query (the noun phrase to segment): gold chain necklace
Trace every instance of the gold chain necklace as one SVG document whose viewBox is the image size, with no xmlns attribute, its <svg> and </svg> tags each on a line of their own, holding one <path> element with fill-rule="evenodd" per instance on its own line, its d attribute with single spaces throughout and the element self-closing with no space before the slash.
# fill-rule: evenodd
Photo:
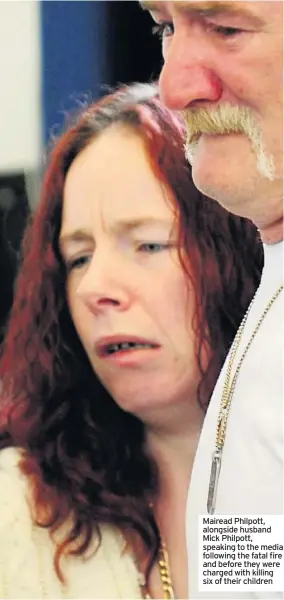
<svg viewBox="0 0 284 600">
<path fill-rule="evenodd" d="M 162 581 L 163 593 L 163 600 L 175 600 L 175 596 L 173 588 L 168 552 L 164 540 L 160 537 L 160 543 L 158 559 L 158 563 L 161 581 Z M 141 591 L 144 599 L 152 600 L 150 595 L 146 585 L 145 577 L 142 573 L 138 573 L 138 579 Z"/>
<path fill-rule="evenodd" d="M 172 580 L 168 552 L 164 541 L 161 537 L 159 555 L 158 565 L 159 564 L 160 575 L 162 583 L 164 596 L 162 597 L 166 600 L 175 600 L 175 595 L 174 593 Z"/>
<path fill-rule="evenodd" d="M 283 283 L 277 290 L 266 306 L 258 321 L 237 365 L 235 373 L 230 384 L 233 365 L 242 337 L 247 320 L 254 302 L 254 297 L 250 304 L 242 321 L 235 338 L 229 355 L 228 364 L 221 401 L 217 424 L 217 431 L 215 449 L 212 460 L 207 501 L 207 510 L 209 514 L 214 514 L 215 510 L 218 485 L 222 459 L 222 454 L 224 446 L 227 428 L 227 423 L 233 397 L 240 370 L 249 349 L 268 312 L 283 289 Z"/>
</svg>

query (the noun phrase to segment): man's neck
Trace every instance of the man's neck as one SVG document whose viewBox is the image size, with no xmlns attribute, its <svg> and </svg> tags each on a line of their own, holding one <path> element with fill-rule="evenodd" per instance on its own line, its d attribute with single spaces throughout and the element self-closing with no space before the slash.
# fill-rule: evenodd
<svg viewBox="0 0 284 600">
<path fill-rule="evenodd" d="M 270 245 L 276 244 L 281 242 L 282 240 L 283 242 L 283 217 L 266 227 L 263 227 L 259 229 L 260 233 L 263 243 Z"/>
</svg>

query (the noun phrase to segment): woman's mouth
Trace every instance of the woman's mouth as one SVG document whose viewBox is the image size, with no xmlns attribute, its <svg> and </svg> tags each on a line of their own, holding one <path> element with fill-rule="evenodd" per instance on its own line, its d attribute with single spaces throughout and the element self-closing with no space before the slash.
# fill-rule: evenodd
<svg viewBox="0 0 284 600">
<path fill-rule="evenodd" d="M 97 354 L 100 358 L 106 358 L 115 355 L 119 355 L 127 353 L 132 353 L 137 351 L 146 350 L 156 349 L 160 346 L 155 342 L 142 338 L 135 337 L 129 336 L 129 338 L 125 335 L 121 336 L 113 336 L 109 337 L 101 338 L 97 341 L 95 345 L 95 349 Z"/>
<path fill-rule="evenodd" d="M 145 343 L 127 342 L 121 342 L 123 343 L 113 344 L 109 344 L 106 348 L 105 353 L 106 351 L 106 355 L 108 355 L 123 351 L 129 351 L 141 349 L 149 349 L 154 348 L 154 346 L 150 344 Z"/>
</svg>

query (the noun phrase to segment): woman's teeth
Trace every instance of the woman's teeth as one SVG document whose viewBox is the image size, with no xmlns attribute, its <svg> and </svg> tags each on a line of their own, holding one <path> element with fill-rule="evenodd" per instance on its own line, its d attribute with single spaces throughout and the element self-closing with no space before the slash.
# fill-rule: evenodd
<svg viewBox="0 0 284 600">
<path fill-rule="evenodd" d="M 110 344 L 107 349 L 107 354 L 112 354 L 119 351 L 123 350 L 144 349 L 150 349 L 154 347 L 150 344 L 145 343 L 127 342 L 121 342 L 123 343 L 114 344 Z"/>
</svg>

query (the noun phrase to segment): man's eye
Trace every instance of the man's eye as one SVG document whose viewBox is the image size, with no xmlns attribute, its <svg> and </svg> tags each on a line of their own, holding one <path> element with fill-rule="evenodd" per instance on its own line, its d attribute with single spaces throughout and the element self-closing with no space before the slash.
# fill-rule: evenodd
<svg viewBox="0 0 284 600">
<path fill-rule="evenodd" d="M 162 23 L 155 25 L 152 29 L 152 31 L 153 35 L 157 35 L 161 40 L 167 37 L 171 37 L 174 33 L 174 29 L 173 24 L 169 22 L 164 22 L 166 23 Z"/>
<path fill-rule="evenodd" d="M 226 26 L 220 26 L 212 25 L 212 23 L 209 27 L 210 30 L 226 38 L 233 37 L 243 33 L 243 30 L 242 30 L 238 28 Z"/>
<path fill-rule="evenodd" d="M 90 260 L 90 256 L 88 255 L 84 255 L 86 256 L 80 256 L 74 259 L 71 259 L 66 261 L 67 267 L 68 272 L 69 272 L 75 269 L 79 269 L 86 264 Z"/>
</svg>

